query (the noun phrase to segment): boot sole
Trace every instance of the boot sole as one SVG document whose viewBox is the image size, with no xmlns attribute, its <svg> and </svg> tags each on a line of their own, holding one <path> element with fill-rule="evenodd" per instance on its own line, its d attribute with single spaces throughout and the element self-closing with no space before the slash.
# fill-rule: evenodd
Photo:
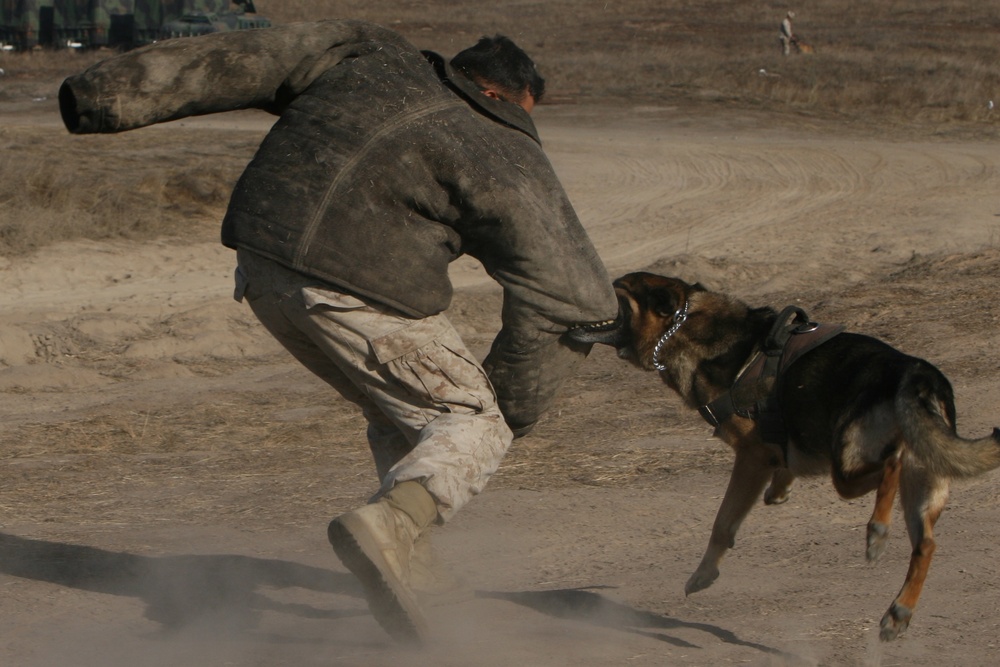
<svg viewBox="0 0 1000 667">
<path fill-rule="evenodd" d="M 338 558 L 362 583 L 371 613 L 382 628 L 397 642 L 409 644 L 423 644 L 427 639 L 429 634 L 427 621 L 413 596 L 402 582 L 394 576 L 382 557 L 379 549 L 363 524 L 353 526 L 350 515 L 333 520 L 328 526 L 328 538 Z"/>
</svg>

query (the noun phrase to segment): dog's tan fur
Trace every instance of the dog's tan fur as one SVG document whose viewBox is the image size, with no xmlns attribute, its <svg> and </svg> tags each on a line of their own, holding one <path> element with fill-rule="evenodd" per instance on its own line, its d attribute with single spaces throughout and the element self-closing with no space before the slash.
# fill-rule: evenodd
<svg viewBox="0 0 1000 667">
<path fill-rule="evenodd" d="M 875 490 L 875 508 L 868 524 L 866 557 L 874 562 L 885 549 L 893 502 L 899 494 L 913 551 L 904 585 L 881 621 L 881 639 L 893 639 L 907 627 L 919 597 L 935 547 L 933 528 L 947 501 L 950 478 L 975 475 L 1000 466 L 1000 430 L 979 440 L 965 440 L 954 433 L 954 404 L 950 385 L 937 368 L 866 336 L 843 333 L 795 360 L 785 375 L 781 413 L 791 436 L 787 446 L 765 442 L 756 421 L 736 415 L 720 424 L 715 433 L 736 452 L 732 474 L 702 560 L 685 585 L 687 595 L 709 587 L 716 580 L 724 554 L 733 546 L 738 528 L 762 493 L 767 505 L 786 501 L 795 476 L 830 473 L 839 495 L 854 499 Z M 614 330 L 574 332 L 578 340 L 613 344 L 621 357 L 648 371 L 662 364 L 661 377 L 692 409 L 705 405 L 726 393 L 777 318 L 773 308 L 753 309 L 740 301 L 673 278 L 635 272 L 614 281 L 624 317 Z M 663 343 L 657 360 L 653 358 L 657 345 L 687 302 L 686 319 Z"/>
</svg>

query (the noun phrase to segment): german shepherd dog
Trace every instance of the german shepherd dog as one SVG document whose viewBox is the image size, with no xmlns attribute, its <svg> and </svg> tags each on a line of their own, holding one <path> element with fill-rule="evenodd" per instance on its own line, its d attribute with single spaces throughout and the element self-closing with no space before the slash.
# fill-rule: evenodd
<svg viewBox="0 0 1000 667">
<path fill-rule="evenodd" d="M 867 526 L 867 560 L 876 561 L 885 549 L 894 498 L 899 495 L 913 551 L 903 586 L 880 622 L 880 639 L 892 640 L 907 628 L 921 592 L 935 547 L 933 528 L 946 503 L 951 478 L 971 477 L 1000 466 L 1000 428 L 982 439 L 968 440 L 956 435 L 956 415 L 952 387 L 944 375 L 928 361 L 905 355 L 878 339 L 832 329 L 816 346 L 802 345 L 791 360 L 770 350 L 775 330 L 792 339 L 819 326 L 801 320 L 801 310 L 784 326 L 781 315 L 771 307 L 753 308 L 733 298 L 678 279 L 640 272 L 626 275 L 613 282 L 621 306 L 617 322 L 571 330 L 570 336 L 578 341 L 613 345 L 620 357 L 645 370 L 658 370 L 664 382 L 716 427 L 715 434 L 735 450 L 735 464 L 703 558 L 685 585 L 686 595 L 705 589 L 716 580 L 723 555 L 733 546 L 737 530 L 763 491 L 765 505 L 785 502 L 795 477 L 831 473 L 835 490 L 849 500 L 876 490 L 874 511 Z M 744 382 L 742 378 L 764 359 L 784 359 L 773 377 Z"/>
</svg>

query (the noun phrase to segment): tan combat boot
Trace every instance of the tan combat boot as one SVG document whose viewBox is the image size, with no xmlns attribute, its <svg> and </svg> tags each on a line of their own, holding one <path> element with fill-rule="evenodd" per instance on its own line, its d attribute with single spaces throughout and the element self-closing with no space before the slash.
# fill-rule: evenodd
<svg viewBox="0 0 1000 667">
<path fill-rule="evenodd" d="M 423 529 L 432 523 L 438 514 L 433 497 L 417 482 L 409 481 L 398 484 L 378 501 L 347 513 L 333 520 L 328 527 L 328 538 L 335 552 L 343 563 L 362 583 L 371 612 L 380 625 L 397 641 L 408 643 L 420 643 L 428 637 L 428 624 L 411 588 L 409 565 L 415 542 Z"/>
</svg>

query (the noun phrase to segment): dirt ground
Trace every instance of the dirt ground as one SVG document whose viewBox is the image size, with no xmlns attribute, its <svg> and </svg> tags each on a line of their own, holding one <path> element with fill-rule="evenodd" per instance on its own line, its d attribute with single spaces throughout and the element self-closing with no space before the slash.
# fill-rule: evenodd
<svg viewBox="0 0 1000 667">
<path fill-rule="evenodd" d="M 727 481 L 731 455 L 659 381 L 598 348 L 535 433 L 517 442 L 488 489 L 434 536 L 438 550 L 476 595 L 429 611 L 437 638 L 423 653 L 400 652 L 368 614 L 358 587 L 333 555 L 324 537 L 328 519 L 363 502 L 376 487 L 359 417 L 281 352 L 231 294 L 234 256 L 215 242 L 215 220 L 200 237 L 142 242 L 73 242 L 0 262 L 0 664 L 27 667 L 58 665 L 486 665 L 995 665 L 998 661 L 1000 497 L 997 473 L 954 484 L 951 501 L 936 530 L 939 544 L 923 598 L 909 631 L 897 642 L 880 644 L 877 623 L 904 579 L 910 549 L 898 512 L 886 557 L 874 567 L 864 561 L 864 529 L 873 500 L 840 501 L 826 478 L 800 481 L 787 504 L 752 512 L 714 587 L 685 599 L 682 585 L 698 562 Z M 702 282 L 758 305 L 800 305 L 816 318 L 880 337 L 941 367 L 955 385 L 961 434 L 980 437 L 999 422 L 1000 326 L 1000 142 L 932 136 L 903 137 L 830 122 L 727 111 L 664 107 L 541 106 L 535 116 L 546 149 L 612 275 L 643 268 Z M 142 130 L 144 142 L 182 154 L 221 140 L 252 145 L 266 131 L 268 117 L 241 113 Z M 484 354 L 498 325 L 499 294 L 477 266 L 460 260 L 453 269 L 458 294 L 450 314 L 473 348 Z M 4 113 L 4 132 L 61 137 L 68 151 L 100 151 L 108 138 L 65 137 L 51 100 Z M 124 158 L 108 151 L 109 174 Z"/>
</svg>

